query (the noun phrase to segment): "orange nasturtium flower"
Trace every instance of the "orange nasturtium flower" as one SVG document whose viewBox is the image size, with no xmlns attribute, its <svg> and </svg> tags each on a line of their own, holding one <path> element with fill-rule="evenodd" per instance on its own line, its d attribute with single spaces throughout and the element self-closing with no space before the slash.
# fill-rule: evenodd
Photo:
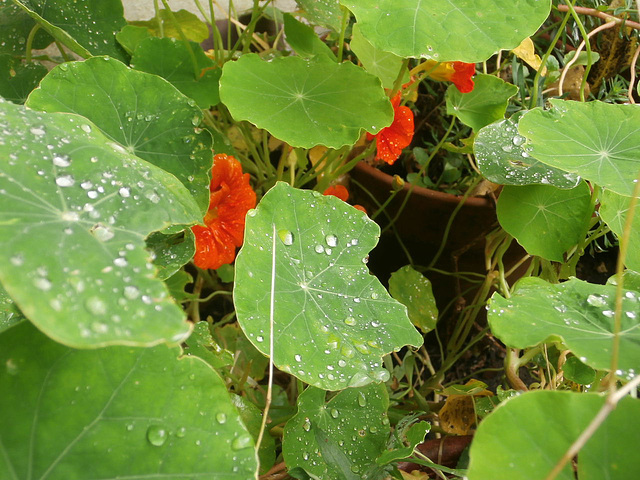
<svg viewBox="0 0 640 480">
<path fill-rule="evenodd" d="M 367 139 L 376 139 L 376 159 L 383 160 L 391 166 L 396 161 L 402 152 L 411 142 L 414 132 L 414 115 L 410 108 L 405 106 L 400 106 L 401 94 L 399 91 L 391 101 L 394 111 L 394 116 L 393 123 L 389 126 L 382 129 L 375 135 L 367 134 Z"/>
<path fill-rule="evenodd" d="M 196 241 L 195 265 L 204 269 L 216 269 L 225 264 L 231 263 L 235 260 L 236 247 L 242 246 L 246 213 L 256 205 L 256 195 L 249 184 L 250 178 L 249 174 L 243 174 L 241 164 L 234 157 L 223 154 L 217 154 L 214 158 L 210 188 L 210 202 L 208 211 L 204 218 L 205 227 L 197 225 L 192 227 Z"/>
<path fill-rule="evenodd" d="M 451 81 L 461 93 L 468 93 L 472 91 L 474 87 L 474 82 L 472 78 L 475 74 L 475 64 L 466 63 L 457 61 L 440 63 L 436 66 L 437 62 L 432 60 L 428 60 L 420 65 L 420 69 L 429 72 L 428 76 L 433 79 L 439 81 Z"/>
<path fill-rule="evenodd" d="M 346 203 L 349 197 L 349 193 L 346 187 L 342 185 L 338 184 L 334 185 L 328 187 L 323 193 L 323 195 L 330 196 L 334 196 L 340 199 Z M 351 205 L 356 209 L 361 211 L 366 214 L 368 214 L 366 210 L 363 206 L 359 205 Z"/>
</svg>

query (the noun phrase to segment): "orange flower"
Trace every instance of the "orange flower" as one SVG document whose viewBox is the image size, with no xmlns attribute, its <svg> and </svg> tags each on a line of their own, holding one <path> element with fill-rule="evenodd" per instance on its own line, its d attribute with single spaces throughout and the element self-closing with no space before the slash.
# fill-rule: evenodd
<svg viewBox="0 0 640 480">
<path fill-rule="evenodd" d="M 217 154 L 214 158 L 210 188 L 210 202 L 208 211 L 204 218 L 205 227 L 197 225 L 192 227 L 196 241 L 195 265 L 204 269 L 216 269 L 225 264 L 232 263 L 235 258 L 236 248 L 242 245 L 244 232 L 245 218 L 247 211 L 256 206 L 256 195 L 249 184 L 250 178 L 249 174 L 243 174 L 241 164 L 234 157 L 223 154 Z"/>
<path fill-rule="evenodd" d="M 410 144 L 414 133 L 414 115 L 410 108 L 404 106 L 400 106 L 401 94 L 399 91 L 391 101 L 394 111 L 394 119 L 391 125 L 382 129 L 377 135 L 366 134 L 369 140 L 375 138 L 377 151 L 376 155 L 376 159 L 383 160 L 391 166 L 396 161 L 402 152 L 402 150 Z"/>
<path fill-rule="evenodd" d="M 323 193 L 323 195 L 330 196 L 334 196 L 340 199 L 345 202 L 347 202 L 349 195 L 347 188 L 342 185 L 338 184 L 328 187 Z M 359 205 L 352 205 L 354 208 L 367 214 L 366 210 L 363 206 Z"/>
<path fill-rule="evenodd" d="M 472 78 L 475 74 L 475 64 L 466 63 L 457 61 L 451 62 L 445 62 L 441 63 L 436 66 L 437 62 L 431 60 L 427 60 L 418 68 L 428 71 L 428 76 L 433 79 L 439 81 L 452 81 L 461 93 L 468 93 L 472 91 L 474 87 L 474 82 Z"/>
</svg>

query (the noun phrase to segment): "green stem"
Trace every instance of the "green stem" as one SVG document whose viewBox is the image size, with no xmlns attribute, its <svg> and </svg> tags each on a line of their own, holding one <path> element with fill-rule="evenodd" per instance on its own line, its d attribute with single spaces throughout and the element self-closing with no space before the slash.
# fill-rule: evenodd
<svg viewBox="0 0 640 480">
<path fill-rule="evenodd" d="M 586 31 L 578 15 L 573 6 L 573 2 L 567 1 L 566 3 L 570 11 L 573 18 L 577 25 L 584 40 L 587 53 L 587 63 L 583 77 L 580 89 L 580 99 L 583 103 L 585 101 L 585 97 L 584 93 L 588 75 L 593 64 L 592 59 L 592 52 L 590 44 L 590 40 Z"/>
<path fill-rule="evenodd" d="M 39 23 L 36 23 L 29 33 L 26 44 L 26 50 L 25 59 L 26 63 L 31 62 L 32 56 L 32 45 L 36 34 L 41 27 Z"/>
<path fill-rule="evenodd" d="M 343 57 L 344 42 L 346 31 L 350 18 L 350 14 L 349 10 L 345 7 L 341 5 L 342 14 L 342 18 L 341 29 L 338 42 L 338 50 L 336 56 L 336 61 L 341 64 Z"/>
<path fill-rule="evenodd" d="M 164 38 L 164 27 L 162 19 L 160 15 L 160 11 L 158 3 L 158 0 L 154 0 L 154 7 L 155 17 L 157 21 L 158 25 L 159 36 L 160 38 Z"/>
<path fill-rule="evenodd" d="M 529 108 L 533 108 L 537 106 L 538 100 L 539 83 L 542 72 L 546 65 L 546 63 L 560 37 L 563 35 L 564 29 L 571 15 L 567 13 L 564 18 L 561 24 L 558 28 L 558 30 L 549 47 L 543 56 L 541 62 L 540 67 L 537 71 L 533 83 L 533 89 L 530 101 Z"/>
</svg>

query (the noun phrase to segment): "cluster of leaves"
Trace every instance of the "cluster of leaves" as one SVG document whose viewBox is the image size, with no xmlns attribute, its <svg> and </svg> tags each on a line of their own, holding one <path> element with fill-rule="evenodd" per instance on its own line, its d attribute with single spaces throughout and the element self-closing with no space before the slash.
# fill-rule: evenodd
<svg viewBox="0 0 640 480">
<path fill-rule="evenodd" d="M 319 191 L 365 156 L 351 149 L 365 132 L 376 134 L 392 122 L 392 108 L 384 88 L 396 89 L 413 59 L 483 63 L 498 51 L 515 49 L 545 21 L 552 5 L 550 1 L 410 2 L 360 0 L 299 3 L 309 23 L 329 30 L 326 43 L 308 25 L 273 9 L 296 56 L 272 49 L 250 53 L 257 18 L 268 8 L 257 5 L 235 48 L 224 49 L 217 31 L 211 56 L 198 44 L 208 36 L 208 26 L 187 13 L 160 9 L 149 22 L 126 23 L 120 0 L 62 2 L 55 10 L 39 0 L 0 0 L 0 231 L 0 366 L 0 476 L 10 478 L 82 478 L 90 469 L 92 478 L 165 477 L 255 478 L 281 460 L 295 478 L 380 478 L 399 475 L 395 465 L 412 455 L 430 427 L 415 412 L 399 422 L 390 407 L 401 401 L 390 385 L 405 377 L 422 411 L 431 408 L 423 396 L 434 388 L 413 389 L 410 357 L 395 368 L 389 354 L 423 344 L 423 334 L 434 328 L 437 316 L 427 280 L 409 266 L 393 275 L 389 294 L 365 264 L 381 233 L 376 223 L 337 198 L 294 187 L 315 183 Z M 531 391 L 506 400 L 494 412 L 490 401 L 473 442 L 468 471 L 449 471 L 470 478 L 544 478 L 605 404 L 618 406 L 580 451 L 577 476 L 629 478 L 633 475 L 640 403 L 620 395 L 636 387 L 640 364 L 639 295 L 640 251 L 637 222 L 625 225 L 633 210 L 640 161 L 637 136 L 640 114 L 634 105 L 554 99 L 547 110 L 540 107 L 505 118 L 511 100 L 522 90 L 494 75 L 479 74 L 472 93 L 446 90 L 447 113 L 475 132 L 472 152 L 483 177 L 504 186 L 496 206 L 501 227 L 535 257 L 531 270 L 539 277 L 523 279 L 513 290 L 503 282 L 488 304 L 489 327 L 512 353 L 509 375 L 548 347 L 564 353 L 556 365 L 573 384 L 598 386 L 596 379 L 626 386 L 607 398 L 594 392 Z M 212 150 L 236 154 L 264 196 L 246 218 L 245 241 L 235 263 L 233 298 L 237 324 L 190 322 L 176 299 L 200 300 L 183 292 L 189 278 L 184 268 L 195 252 L 189 226 L 200 223 L 208 206 Z M 589 243 L 609 230 L 625 240 L 627 273 L 614 284 L 600 286 L 566 278 Z M 292 381 L 295 411 L 280 386 L 258 384 L 265 374 L 266 359 Z M 83 61 L 31 55 L 54 41 Z M 341 61 L 347 30 L 360 64 Z M 452 396 L 479 396 L 477 389 L 459 387 Z M 272 163 L 270 140 L 282 148 L 281 158 Z M 262 409 L 271 405 L 269 431 L 265 432 Z M 573 478 L 570 461 L 558 477 Z M 46 59 L 59 64 L 50 71 L 41 65 Z"/>
</svg>

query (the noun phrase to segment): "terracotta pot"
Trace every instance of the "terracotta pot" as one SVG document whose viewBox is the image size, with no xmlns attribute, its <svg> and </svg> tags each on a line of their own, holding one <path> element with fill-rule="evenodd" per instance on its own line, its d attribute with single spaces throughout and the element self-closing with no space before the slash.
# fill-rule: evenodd
<svg viewBox="0 0 640 480">
<path fill-rule="evenodd" d="M 461 197 L 416 186 L 413 190 L 406 205 L 395 224 L 396 230 L 413 259 L 414 265 L 429 265 L 443 241 L 446 226 L 454 210 L 460 203 Z M 434 267 L 449 272 L 473 272 L 486 275 L 484 254 L 485 236 L 498 226 L 494 203 L 490 198 L 472 197 L 466 200 L 454 219 L 443 251 Z M 370 214 L 376 211 L 377 207 L 366 192 L 357 186 L 358 183 L 381 203 L 388 198 L 392 189 L 393 177 L 361 161 L 351 172 L 353 201 L 364 206 Z M 386 283 L 391 273 L 409 262 L 393 232 L 389 229 L 381 237 L 379 244 L 370 254 L 369 265 L 373 273 Z M 425 274 L 432 282 L 437 303 L 440 310 L 470 286 L 453 276 L 445 275 L 430 271 Z M 387 216 L 394 219 L 410 188 L 408 182 L 385 209 Z M 514 242 L 507 257 L 513 257 L 513 263 L 526 253 Z M 382 213 L 375 219 L 383 227 L 388 224 L 388 218 Z M 464 297 L 470 301 L 472 292 Z"/>
</svg>

